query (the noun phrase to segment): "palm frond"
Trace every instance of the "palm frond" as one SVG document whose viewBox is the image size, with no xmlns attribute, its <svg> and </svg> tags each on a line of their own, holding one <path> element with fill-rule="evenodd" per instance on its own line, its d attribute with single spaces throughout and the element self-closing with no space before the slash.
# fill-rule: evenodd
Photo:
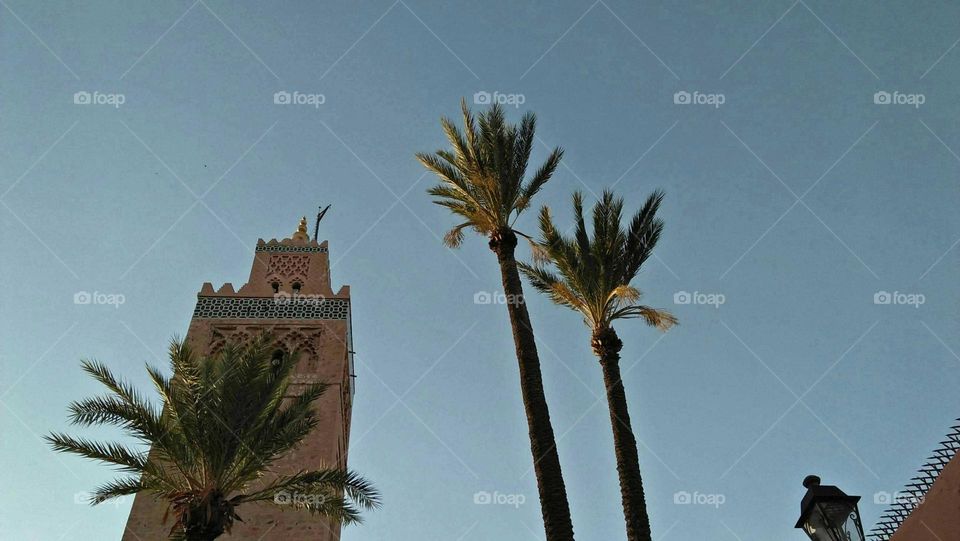
<svg viewBox="0 0 960 541">
<path fill-rule="evenodd" d="M 109 500 L 135 494 L 142 491 L 151 488 L 142 482 L 143 477 L 128 477 L 111 481 L 103 484 L 96 488 L 90 495 L 89 503 L 96 506 Z"/>
<path fill-rule="evenodd" d="M 370 482 L 355 472 L 338 468 L 327 468 L 313 471 L 303 471 L 293 475 L 285 476 L 280 476 L 260 490 L 243 497 L 244 501 L 264 501 L 274 499 L 276 494 L 282 491 L 324 495 L 334 493 L 343 493 L 362 508 L 373 509 L 381 506 L 381 497 L 379 493 Z"/>
<path fill-rule="evenodd" d="M 446 233 L 443 239 L 445 245 L 450 248 L 459 248 L 464 238 L 463 230 L 467 227 L 472 226 L 471 222 L 465 222 L 456 226 Z"/>
<path fill-rule="evenodd" d="M 533 198 L 550 179 L 561 162 L 564 152 L 562 148 L 556 147 L 551 153 L 545 162 L 533 175 L 528 182 L 522 189 L 521 197 L 518 201 L 518 211 L 526 210 Z"/>
<path fill-rule="evenodd" d="M 626 263 L 626 273 L 632 276 L 636 275 L 642 265 L 650 256 L 659 239 L 664 226 L 663 221 L 655 217 L 664 197 L 664 192 L 656 189 L 647 199 L 643 206 L 632 219 L 628 229 L 627 240 L 624 246 L 624 256 Z"/>
<path fill-rule="evenodd" d="M 611 316 L 611 320 L 619 319 L 640 318 L 644 319 L 647 324 L 656 328 L 662 331 L 666 331 L 679 323 L 676 317 L 666 311 L 644 306 L 628 306 L 615 311 Z"/>
<path fill-rule="evenodd" d="M 71 453 L 90 459 L 95 460 L 119 467 L 123 471 L 134 473 L 140 473 L 145 470 L 147 462 L 147 454 L 143 452 L 137 452 L 117 443 L 103 443 L 81 438 L 75 438 L 65 434 L 53 433 L 44 437 L 55 451 Z"/>
<path fill-rule="evenodd" d="M 530 265 L 522 262 L 518 262 L 518 268 L 528 279 L 533 287 L 537 290 L 549 296 L 552 301 L 560 305 L 568 307 L 583 313 L 584 307 L 583 299 L 579 298 L 574 291 L 569 288 L 560 277 L 543 267 Z"/>
<path fill-rule="evenodd" d="M 532 260 L 535 265 L 544 265 L 549 264 L 550 260 L 549 250 L 546 246 L 532 239 L 528 239 L 531 252 L 531 256 Z"/>
<path fill-rule="evenodd" d="M 610 295 L 611 299 L 618 299 L 626 303 L 630 303 L 638 301 L 642 295 L 639 290 L 627 284 L 621 284 L 612 291 Z"/>
</svg>

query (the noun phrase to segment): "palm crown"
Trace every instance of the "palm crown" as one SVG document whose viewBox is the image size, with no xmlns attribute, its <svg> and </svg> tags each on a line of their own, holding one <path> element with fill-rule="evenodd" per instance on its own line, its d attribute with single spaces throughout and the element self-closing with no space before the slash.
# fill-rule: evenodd
<svg viewBox="0 0 960 541">
<path fill-rule="evenodd" d="M 621 226 L 623 199 L 615 197 L 611 191 L 605 191 L 593 211 L 593 238 L 589 236 L 583 214 L 583 195 L 579 192 L 574 193 L 573 202 L 576 222 L 574 236 L 570 239 L 558 231 L 546 206 L 542 208 L 539 216 L 541 236 L 536 245 L 534 265 L 520 263 L 521 270 L 528 277 L 535 288 L 549 296 L 555 303 L 572 308 L 582 314 L 587 325 L 595 330 L 607 329 L 615 319 L 641 317 L 650 325 L 665 330 L 677 323 L 676 318 L 668 312 L 639 304 L 641 292 L 630 285 L 644 263 L 651 255 L 663 228 L 663 222 L 655 216 L 664 195 L 659 190 L 653 193 L 633 218 L 626 229 Z"/>
<path fill-rule="evenodd" d="M 475 118 L 467 106 L 465 101 L 461 101 L 464 129 L 460 130 L 454 122 L 447 118 L 440 119 L 445 133 L 453 150 L 439 150 L 432 154 L 418 153 L 417 159 L 440 178 L 441 183 L 427 191 L 436 198 L 435 203 L 445 207 L 466 220 L 452 229 L 443 239 L 449 247 L 459 246 L 463 238 L 463 230 L 468 227 L 485 236 L 492 237 L 512 229 L 517 216 L 529 207 L 531 199 L 551 177 L 562 157 L 563 151 L 556 147 L 541 167 L 525 182 L 524 177 L 535 139 L 535 115 L 527 112 L 517 126 L 505 121 L 504 110 L 498 103 Z"/>
<path fill-rule="evenodd" d="M 79 426 L 115 425 L 143 443 L 151 445 L 150 453 L 115 443 L 103 443 L 56 433 L 46 436 L 54 449 L 111 464 L 129 475 L 100 486 L 92 493 L 91 504 L 147 490 L 170 503 L 176 522 L 172 534 L 201 530 L 219 535 L 239 519 L 235 508 L 244 503 L 274 500 L 349 523 L 360 521 L 359 509 L 379 506 L 379 495 L 369 483 L 353 472 L 335 468 L 281 475 L 271 472 L 271 464 L 279 457 L 297 446 L 319 422 L 311 404 L 327 389 L 325 384 L 308 385 L 298 394 L 290 388 L 290 375 L 296 358 L 287 354 L 278 359 L 269 336 L 262 335 L 243 346 L 228 344 L 216 357 L 196 357 L 184 343 L 174 340 L 169 350 L 173 375 L 169 378 L 153 367 L 146 367 L 162 402 L 162 410 L 153 406 L 143 395 L 127 383 L 117 379 L 104 364 L 83 360 L 83 369 L 110 390 L 108 395 L 77 401 L 70 405 L 70 421 Z M 310 496 L 285 500 L 284 493 Z"/>
</svg>

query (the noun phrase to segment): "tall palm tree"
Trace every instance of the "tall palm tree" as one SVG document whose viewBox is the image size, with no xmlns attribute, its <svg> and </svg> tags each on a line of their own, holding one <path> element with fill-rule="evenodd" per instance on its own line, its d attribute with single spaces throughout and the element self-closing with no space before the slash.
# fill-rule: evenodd
<svg viewBox="0 0 960 541">
<path fill-rule="evenodd" d="M 553 302 L 580 312 L 591 333 L 591 346 L 601 365 L 613 432 L 616 458 L 628 539 L 632 541 L 650 541 L 651 536 L 642 483 L 636 441 L 632 429 L 619 366 L 622 343 L 611 324 L 618 319 L 641 318 L 649 325 L 665 331 L 677 322 L 676 318 L 667 312 L 639 304 L 641 293 L 630 285 L 658 241 L 664 223 L 655 216 L 664 195 L 658 191 L 651 195 L 626 228 L 621 227 L 623 199 L 614 197 L 613 192 L 605 191 L 593 211 L 593 239 L 588 234 L 583 215 L 583 195 L 578 192 L 573 197 L 576 225 L 573 239 L 558 232 L 546 207 L 540 213 L 541 236 L 534 254 L 538 257 L 535 265 L 521 264 L 521 269 L 536 289 L 546 294 Z"/>
<path fill-rule="evenodd" d="M 440 184 L 428 190 L 435 203 L 445 207 L 464 220 L 446 235 L 444 241 L 450 247 L 460 246 L 467 227 L 488 238 L 489 248 L 497 255 L 519 366 L 520 382 L 547 541 L 573 540 L 573 530 L 555 438 L 544 393 L 541 371 L 535 340 L 523 294 L 515 253 L 519 232 L 513 228 L 519 215 L 530 206 L 531 200 L 551 177 L 562 158 L 562 149 L 555 148 L 529 179 L 525 179 L 527 166 L 535 139 L 535 116 L 528 112 L 517 125 L 506 122 L 502 107 L 495 105 L 476 118 L 462 100 L 463 132 L 447 117 L 440 120 L 452 150 L 437 150 L 434 154 L 417 153 L 418 161 L 439 177 Z"/>
<path fill-rule="evenodd" d="M 307 386 L 297 395 L 291 388 L 290 375 L 295 363 L 295 355 L 274 359 L 272 340 L 263 334 L 246 345 L 229 344 L 217 356 L 197 357 L 184 342 L 174 340 L 169 348 L 172 378 L 149 366 L 148 373 L 160 397 L 160 409 L 151 404 L 142 393 L 126 382 L 117 379 L 106 366 L 96 361 L 83 360 L 83 369 L 108 389 L 108 394 L 71 403 L 69 420 L 77 426 L 113 425 L 150 447 L 149 451 L 55 433 L 46 436 L 53 449 L 110 464 L 128 475 L 98 487 L 91 495 L 91 504 L 145 491 L 167 501 L 174 520 L 170 538 L 200 541 L 216 539 L 240 519 L 236 508 L 250 502 L 273 502 L 285 504 L 346 523 L 360 522 L 360 510 L 379 507 L 379 495 L 370 483 L 351 471 L 335 468 L 299 472 L 289 475 L 272 472 L 271 465 L 282 455 L 295 448 L 319 422 L 312 403 L 328 388 L 324 383 Z"/>
</svg>

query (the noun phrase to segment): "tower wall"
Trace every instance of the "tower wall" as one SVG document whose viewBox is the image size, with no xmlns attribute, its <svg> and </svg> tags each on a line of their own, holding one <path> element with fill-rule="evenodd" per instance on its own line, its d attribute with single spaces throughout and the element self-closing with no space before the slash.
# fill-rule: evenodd
<svg viewBox="0 0 960 541">
<path fill-rule="evenodd" d="M 228 282 L 216 291 L 210 283 L 203 284 L 185 340 L 199 354 L 216 355 L 226 342 L 241 342 L 263 331 L 269 331 L 283 350 L 298 353 L 298 362 L 292 376 L 294 390 L 306 384 L 325 382 L 330 386 L 315 406 L 320 423 L 300 446 L 274 464 L 274 471 L 285 474 L 331 466 L 346 467 L 352 404 L 352 347 L 349 288 L 345 286 L 336 293 L 331 289 L 327 244 L 308 240 L 303 220 L 300 229 L 291 239 L 258 242 L 248 282 L 237 291 Z M 339 541 L 341 528 L 336 523 L 289 506 L 264 503 L 243 505 L 237 510 L 242 519 L 224 539 L 275 541 Z M 144 493 L 136 496 L 123 537 L 124 541 L 153 541 L 167 538 L 173 519 L 163 520 L 168 504 Z"/>
</svg>

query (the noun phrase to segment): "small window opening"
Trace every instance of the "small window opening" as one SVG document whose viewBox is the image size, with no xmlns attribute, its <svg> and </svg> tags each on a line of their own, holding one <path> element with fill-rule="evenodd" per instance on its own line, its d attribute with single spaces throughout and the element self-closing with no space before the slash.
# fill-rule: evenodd
<svg viewBox="0 0 960 541">
<path fill-rule="evenodd" d="M 275 281 L 271 283 L 271 285 L 272 289 L 275 294 L 280 292 L 280 283 Z"/>
<path fill-rule="evenodd" d="M 300 293 L 301 288 L 301 284 L 298 282 L 294 282 L 292 285 L 293 292 L 296 294 Z"/>
<path fill-rule="evenodd" d="M 271 367 L 275 370 L 273 371 L 278 371 L 283 364 L 284 352 L 278 349 L 272 354 L 271 363 Z"/>
</svg>

